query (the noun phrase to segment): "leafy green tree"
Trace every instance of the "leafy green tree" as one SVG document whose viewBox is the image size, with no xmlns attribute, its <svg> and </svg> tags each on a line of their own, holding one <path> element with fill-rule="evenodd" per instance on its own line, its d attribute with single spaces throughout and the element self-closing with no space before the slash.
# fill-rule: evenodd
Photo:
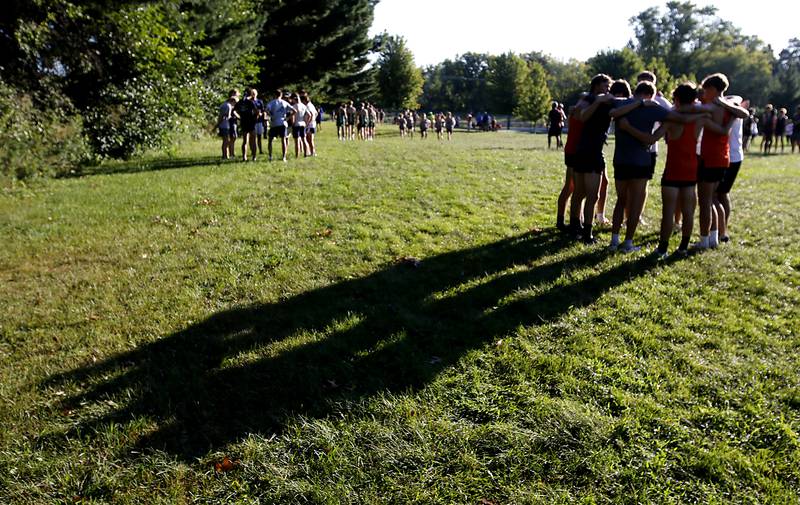
<svg viewBox="0 0 800 505">
<path fill-rule="evenodd" d="M 527 61 L 534 61 L 541 65 L 546 73 L 547 87 L 551 94 L 553 99 L 566 104 L 573 104 L 577 102 L 581 93 L 586 90 L 591 77 L 586 63 L 573 59 L 563 62 L 539 52 L 532 52 L 521 56 Z"/>
<path fill-rule="evenodd" d="M 383 107 L 392 108 L 416 108 L 423 88 L 423 79 L 421 70 L 415 65 L 413 55 L 406 46 L 405 39 L 401 37 L 384 34 L 377 64 L 377 78 L 379 90 L 379 102 Z"/>
<path fill-rule="evenodd" d="M 792 113 L 800 103 L 800 38 L 792 38 L 787 47 L 781 51 L 774 67 L 773 74 L 773 88 L 771 91 L 769 101 L 780 106 L 786 106 Z"/>
<path fill-rule="evenodd" d="M 629 81 L 634 81 L 636 76 L 645 68 L 644 61 L 631 49 L 627 47 L 619 50 L 612 50 L 602 51 L 592 57 L 586 62 L 592 76 L 599 73 L 605 73 L 616 79 L 625 79 Z"/>
<path fill-rule="evenodd" d="M 527 64 L 527 68 L 517 90 L 517 103 L 513 110 L 514 115 L 523 119 L 534 121 L 541 119 L 548 111 L 551 100 L 551 95 L 547 85 L 547 75 L 545 70 L 538 62 L 530 61 Z"/>
</svg>

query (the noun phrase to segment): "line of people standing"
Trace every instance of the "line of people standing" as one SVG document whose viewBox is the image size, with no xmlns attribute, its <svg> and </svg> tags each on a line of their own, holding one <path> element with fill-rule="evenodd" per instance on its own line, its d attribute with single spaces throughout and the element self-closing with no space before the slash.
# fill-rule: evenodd
<svg viewBox="0 0 800 505">
<path fill-rule="evenodd" d="M 372 104 L 368 102 L 361 102 L 357 108 L 352 100 L 351 101 L 339 103 L 334 113 L 334 116 L 337 128 L 337 136 L 338 140 L 343 141 L 359 139 L 359 140 L 370 141 L 374 140 L 377 126 L 384 121 L 385 114 L 383 110 L 376 107 Z"/>
</svg>

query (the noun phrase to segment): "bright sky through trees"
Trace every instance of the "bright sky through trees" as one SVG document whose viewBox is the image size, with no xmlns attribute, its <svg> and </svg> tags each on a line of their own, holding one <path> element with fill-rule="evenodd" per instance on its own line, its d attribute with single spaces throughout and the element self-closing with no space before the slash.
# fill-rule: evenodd
<svg viewBox="0 0 800 505">
<path fill-rule="evenodd" d="M 574 58 L 585 60 L 603 49 L 622 47 L 634 35 L 627 19 L 652 6 L 664 7 L 666 1 L 630 0 L 613 9 L 608 7 L 598 8 L 596 3 L 571 0 L 548 1 L 512 0 L 477 1 L 473 0 L 381 0 L 376 7 L 372 34 L 384 31 L 405 37 L 418 65 L 430 65 L 469 51 L 499 54 L 507 51 L 522 52 L 538 50 L 563 60 Z M 788 40 L 800 33 L 796 20 L 800 19 L 800 3 L 779 1 L 761 5 L 753 2 L 735 1 L 716 2 L 695 0 L 697 6 L 716 5 L 719 16 L 732 22 L 747 35 L 757 35 L 777 52 L 788 45 Z"/>
</svg>

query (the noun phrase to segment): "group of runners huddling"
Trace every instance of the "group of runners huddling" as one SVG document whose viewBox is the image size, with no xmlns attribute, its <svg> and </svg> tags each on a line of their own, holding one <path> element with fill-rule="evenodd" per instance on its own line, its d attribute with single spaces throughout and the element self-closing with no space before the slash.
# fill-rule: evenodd
<svg viewBox="0 0 800 505">
<path fill-rule="evenodd" d="M 434 129 L 438 140 L 443 140 L 446 134 L 447 140 L 452 140 L 453 131 L 457 123 L 457 118 L 450 112 L 428 113 L 412 111 L 407 109 L 395 117 L 394 122 L 399 128 L 401 137 L 406 137 L 413 138 L 415 131 L 418 131 L 420 139 L 427 139 L 429 130 Z"/>
<path fill-rule="evenodd" d="M 263 155 L 262 138 L 266 132 L 268 139 L 268 156 L 271 162 L 273 158 L 273 140 L 278 139 L 281 146 L 281 159 L 286 162 L 290 132 L 294 140 L 294 150 L 296 159 L 302 153 L 304 157 L 317 155 L 315 137 L 319 112 L 306 92 L 302 91 L 289 93 L 279 89 L 274 92 L 271 100 L 265 104 L 263 100 L 259 99 L 257 89 L 247 88 L 242 99 L 237 89 L 232 89 L 227 100 L 220 106 L 217 125 L 222 142 L 222 159 L 235 159 L 235 144 L 238 137 L 242 137 L 241 160 L 248 161 L 248 146 L 251 160 L 256 161 L 258 155 Z"/>
<path fill-rule="evenodd" d="M 565 151 L 566 178 L 558 203 L 557 226 L 587 243 L 596 243 L 593 231 L 596 224 L 608 224 L 605 214 L 605 201 L 608 182 L 603 151 L 611 121 L 615 120 L 614 178 L 617 200 L 612 214 L 610 250 L 628 253 L 639 250 L 633 241 L 647 197 L 648 183 L 654 175 L 657 156 L 657 141 L 666 135 L 667 152 L 666 164 L 661 180 L 662 214 L 659 244 L 655 252 L 661 258 L 666 257 L 673 229 L 681 229 L 681 240 L 676 253 L 687 254 L 693 231 L 695 210 L 699 207 L 699 241 L 693 245 L 697 249 L 716 248 L 720 242 L 727 242 L 730 213 L 730 191 L 743 160 L 742 123 L 750 115 L 740 97 L 727 97 L 723 94 L 729 87 L 727 76 L 718 73 L 706 77 L 699 87 L 690 82 L 679 85 L 672 93 L 672 105 L 657 90 L 655 76 L 650 72 L 642 72 L 633 91 L 627 82 L 600 73 L 591 80 L 590 89 L 570 111 Z M 564 214 L 570 195 L 569 225 L 565 224 Z M 620 240 L 623 223 L 625 227 L 624 239 Z"/>
<path fill-rule="evenodd" d="M 337 137 L 340 141 L 355 140 L 373 141 L 375 137 L 375 132 L 378 125 L 384 121 L 384 111 L 367 102 L 362 102 L 356 107 L 352 101 L 340 103 L 335 110 L 334 115 L 337 128 Z"/>
</svg>

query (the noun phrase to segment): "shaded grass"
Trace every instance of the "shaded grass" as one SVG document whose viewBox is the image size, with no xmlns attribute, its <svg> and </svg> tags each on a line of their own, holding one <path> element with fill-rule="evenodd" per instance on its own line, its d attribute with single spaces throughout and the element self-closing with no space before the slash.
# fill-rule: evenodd
<svg viewBox="0 0 800 505">
<path fill-rule="evenodd" d="M 551 231 L 552 211 L 562 175 L 561 158 L 537 136 L 507 133 L 458 135 L 452 143 L 404 141 L 387 133 L 373 143 L 340 144 L 326 131 L 320 140 L 321 157 L 280 163 L 220 164 L 207 155 L 218 147 L 210 141 L 188 144 L 174 156 L 103 165 L 91 177 L 53 181 L 0 195 L 0 229 L 6 245 L 0 252 L 0 370 L 2 482 L 0 500 L 17 503 L 65 501 L 299 503 L 536 503 L 613 502 L 796 503 L 799 488 L 798 267 L 796 184 L 797 157 L 748 157 L 735 193 L 734 245 L 678 262 L 657 263 L 646 256 L 613 255 L 566 241 Z M 653 245 L 659 206 L 657 194 L 649 202 L 642 240 Z M 230 472 L 213 471 L 224 454 L 237 462 Z"/>
</svg>

